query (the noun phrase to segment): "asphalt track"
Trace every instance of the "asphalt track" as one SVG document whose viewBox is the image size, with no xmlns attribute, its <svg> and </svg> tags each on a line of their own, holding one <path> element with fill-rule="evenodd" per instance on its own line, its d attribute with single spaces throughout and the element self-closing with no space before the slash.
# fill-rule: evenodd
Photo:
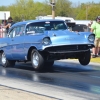
<svg viewBox="0 0 100 100">
<path fill-rule="evenodd" d="M 0 85 L 2 85 L 19 89 L 35 93 L 48 96 L 59 99 L 60 100 L 67 100 L 66 98 L 69 96 L 74 98 L 84 98 L 81 100 L 100 100 L 100 65 L 95 63 L 90 63 L 89 65 L 85 66 L 80 65 L 76 60 L 62 60 L 58 61 L 55 61 L 54 66 L 54 70 L 50 71 L 46 70 L 42 72 L 37 72 L 31 67 L 31 63 L 20 63 L 16 64 L 16 66 L 12 68 L 2 68 L 4 67 L 0 66 Z"/>
</svg>

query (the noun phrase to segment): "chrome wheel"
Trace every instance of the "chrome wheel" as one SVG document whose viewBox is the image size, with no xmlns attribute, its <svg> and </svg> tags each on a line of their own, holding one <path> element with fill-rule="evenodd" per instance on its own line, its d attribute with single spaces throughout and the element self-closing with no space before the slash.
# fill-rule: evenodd
<svg viewBox="0 0 100 100">
<path fill-rule="evenodd" d="M 32 61 L 35 66 L 35 69 L 39 64 L 39 57 L 37 53 L 35 52 L 33 55 L 33 60 Z"/>
<path fill-rule="evenodd" d="M 13 60 L 8 60 L 6 57 L 5 53 L 3 52 L 1 53 L 1 57 L 0 61 L 3 67 L 13 67 L 15 65 L 15 61 Z"/>
<path fill-rule="evenodd" d="M 5 54 L 3 53 L 1 58 L 2 64 L 6 64 L 6 60 L 7 62 Z"/>
<path fill-rule="evenodd" d="M 43 69 L 44 65 L 44 58 L 41 53 L 36 50 L 37 49 L 33 49 L 31 53 L 31 62 L 34 69 L 38 71 Z"/>
</svg>

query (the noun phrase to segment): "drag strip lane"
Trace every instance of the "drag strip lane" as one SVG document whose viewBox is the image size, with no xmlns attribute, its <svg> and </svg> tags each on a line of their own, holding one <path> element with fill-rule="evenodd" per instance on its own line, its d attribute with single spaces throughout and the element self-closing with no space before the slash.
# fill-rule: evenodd
<svg viewBox="0 0 100 100">
<path fill-rule="evenodd" d="M 93 77 L 91 76 L 98 76 L 99 78 L 100 74 L 100 70 L 95 70 L 93 66 L 90 65 L 85 67 L 81 66 L 79 65 L 81 64 L 74 63 L 74 64 L 71 62 L 63 62 L 57 61 L 56 63 L 55 61 L 54 67 L 54 71 L 50 72 L 49 71 L 39 72 L 35 72 L 31 66 L 31 64 L 29 63 L 26 64 L 22 63 L 17 65 L 13 68 L 7 68 L 7 69 L 0 67 L 0 76 L 4 78 L 9 79 L 9 78 L 15 81 L 16 79 L 16 82 L 19 81 L 23 80 L 23 85 L 27 84 L 27 82 L 30 82 L 31 84 L 35 83 L 51 85 L 55 87 L 60 87 L 64 89 L 64 88 L 66 89 L 68 88 L 73 89 L 79 91 L 77 90 L 84 92 L 92 93 L 92 94 L 96 95 L 100 94 L 100 79 Z"/>
</svg>

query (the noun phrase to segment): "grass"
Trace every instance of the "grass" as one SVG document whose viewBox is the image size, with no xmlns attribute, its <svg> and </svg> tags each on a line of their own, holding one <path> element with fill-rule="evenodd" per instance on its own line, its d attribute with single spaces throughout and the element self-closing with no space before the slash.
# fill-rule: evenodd
<svg viewBox="0 0 100 100">
<path fill-rule="evenodd" d="M 97 58 L 91 58 L 91 62 L 100 63 L 100 57 L 95 57 Z"/>
</svg>

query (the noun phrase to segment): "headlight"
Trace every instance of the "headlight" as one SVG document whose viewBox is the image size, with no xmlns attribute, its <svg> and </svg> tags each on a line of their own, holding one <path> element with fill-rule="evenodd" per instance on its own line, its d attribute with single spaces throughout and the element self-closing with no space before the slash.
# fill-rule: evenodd
<svg viewBox="0 0 100 100">
<path fill-rule="evenodd" d="M 95 36 L 96 35 L 93 34 L 89 35 L 88 39 L 90 42 L 94 42 L 95 38 Z"/>
<path fill-rule="evenodd" d="M 51 43 L 50 38 L 44 38 L 42 43 L 45 45 L 49 45 Z"/>
</svg>

